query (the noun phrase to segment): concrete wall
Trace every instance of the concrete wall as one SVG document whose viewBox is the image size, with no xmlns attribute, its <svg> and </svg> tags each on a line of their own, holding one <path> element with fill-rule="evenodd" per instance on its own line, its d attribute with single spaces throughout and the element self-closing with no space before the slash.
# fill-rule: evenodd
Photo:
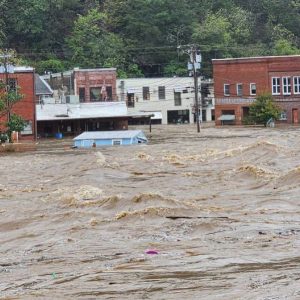
<svg viewBox="0 0 300 300">
<path fill-rule="evenodd" d="M 168 111 L 188 110 L 190 123 L 194 122 L 193 108 L 194 104 L 194 82 L 192 77 L 182 77 L 184 78 L 175 77 L 173 78 L 142 78 L 120 79 L 117 80 L 117 94 L 118 100 L 123 100 L 128 102 L 128 94 L 130 93 L 134 94 L 134 107 L 128 106 L 128 113 L 151 112 L 161 112 L 162 116 L 162 124 L 168 124 Z M 174 92 L 181 91 L 181 105 L 175 105 Z M 148 100 L 143 99 L 143 87 L 149 87 L 150 95 L 150 99 Z M 159 99 L 159 86 L 165 86 L 165 99 Z M 207 115 L 206 119 L 211 121 L 211 110 L 213 106 L 205 107 Z M 200 100 L 200 92 L 199 94 L 199 102 Z"/>
</svg>

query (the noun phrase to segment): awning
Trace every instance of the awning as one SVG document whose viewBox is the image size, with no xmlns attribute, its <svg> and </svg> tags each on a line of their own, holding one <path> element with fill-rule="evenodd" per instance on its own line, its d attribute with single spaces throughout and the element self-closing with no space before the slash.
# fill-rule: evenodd
<svg viewBox="0 0 300 300">
<path fill-rule="evenodd" d="M 217 119 L 220 121 L 231 121 L 235 120 L 235 115 L 222 115 Z"/>
<path fill-rule="evenodd" d="M 162 113 L 160 112 L 152 112 L 153 116 L 150 118 L 153 120 L 161 120 L 162 118 Z"/>
</svg>

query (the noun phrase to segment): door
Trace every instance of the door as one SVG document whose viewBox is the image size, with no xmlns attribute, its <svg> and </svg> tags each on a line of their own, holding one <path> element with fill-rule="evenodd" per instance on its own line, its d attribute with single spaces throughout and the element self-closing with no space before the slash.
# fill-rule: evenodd
<svg viewBox="0 0 300 300">
<path fill-rule="evenodd" d="M 292 109 L 292 120 L 293 124 L 298 124 L 299 122 L 298 113 L 298 109 Z"/>
</svg>

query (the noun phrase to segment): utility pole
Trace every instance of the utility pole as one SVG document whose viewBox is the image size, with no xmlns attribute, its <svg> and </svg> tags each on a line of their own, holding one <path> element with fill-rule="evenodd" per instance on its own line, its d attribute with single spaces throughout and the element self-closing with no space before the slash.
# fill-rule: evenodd
<svg viewBox="0 0 300 300">
<path fill-rule="evenodd" d="M 195 96 L 195 112 L 197 128 L 197 132 L 199 133 L 200 131 L 200 127 L 199 108 L 199 95 L 198 86 L 197 61 L 196 57 L 197 55 L 197 51 L 195 46 L 192 46 L 191 50 L 191 54 L 193 69 L 194 86 Z"/>
<path fill-rule="evenodd" d="M 200 132 L 200 115 L 202 116 L 202 112 L 201 110 L 201 114 L 199 114 L 199 109 L 203 110 L 202 109 L 202 105 L 199 105 L 199 92 L 198 75 L 198 71 L 199 69 L 200 71 L 202 58 L 200 52 L 197 48 L 196 45 L 187 45 L 183 46 L 178 46 L 177 49 L 181 49 L 190 56 L 190 60 L 188 63 L 188 70 L 192 73 L 194 80 L 194 86 L 195 98 L 194 102 L 196 123 L 197 125 L 197 132 Z M 184 50 L 184 48 L 186 49 L 188 50 Z"/>
<path fill-rule="evenodd" d="M 200 115 L 202 116 L 202 111 L 199 115 L 199 109 L 201 109 L 201 105 L 199 105 L 199 91 L 198 76 L 198 72 L 196 71 L 200 70 L 201 66 L 201 55 L 199 51 L 197 49 L 195 45 L 192 45 L 189 51 L 190 57 L 190 63 L 188 63 L 188 70 L 192 72 L 194 80 L 195 101 L 194 107 L 195 105 L 195 115 L 197 127 L 197 132 L 200 132 Z"/>
</svg>

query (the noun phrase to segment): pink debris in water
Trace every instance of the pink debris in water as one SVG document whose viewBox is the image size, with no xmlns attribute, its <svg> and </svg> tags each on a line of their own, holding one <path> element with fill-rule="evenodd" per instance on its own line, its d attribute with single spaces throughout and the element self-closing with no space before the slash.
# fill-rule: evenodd
<svg viewBox="0 0 300 300">
<path fill-rule="evenodd" d="M 158 251 L 153 249 L 148 249 L 150 250 L 146 250 L 145 253 L 151 255 L 155 255 L 159 253 Z"/>
</svg>

